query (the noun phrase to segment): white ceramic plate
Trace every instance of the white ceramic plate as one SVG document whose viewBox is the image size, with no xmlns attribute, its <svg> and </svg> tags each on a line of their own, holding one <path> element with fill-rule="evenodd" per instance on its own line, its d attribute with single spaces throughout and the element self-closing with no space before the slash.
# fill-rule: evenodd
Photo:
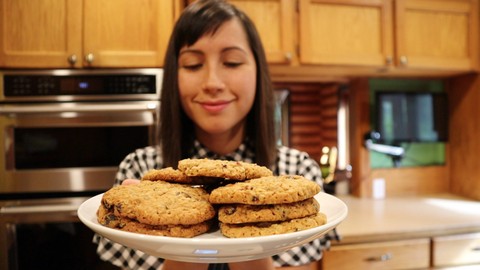
<svg viewBox="0 0 480 270">
<path fill-rule="evenodd" d="M 184 238 L 157 236 L 153 236 L 117 230 L 100 225 L 97 221 L 96 215 L 103 193 L 87 200 L 78 208 L 78 216 L 84 224 L 97 233 L 113 241 L 132 248 L 140 250 L 148 254 L 167 259 L 189 262 L 208 263 L 223 263 L 259 259 L 280 253 L 318 238 L 334 228 L 347 217 L 348 207 L 339 199 L 326 193 L 319 193 L 315 197 L 320 204 L 320 211 L 327 215 L 327 224 L 306 230 L 290 233 L 277 235 L 245 238 L 226 238 L 218 231 L 208 233 L 192 238 Z"/>
</svg>

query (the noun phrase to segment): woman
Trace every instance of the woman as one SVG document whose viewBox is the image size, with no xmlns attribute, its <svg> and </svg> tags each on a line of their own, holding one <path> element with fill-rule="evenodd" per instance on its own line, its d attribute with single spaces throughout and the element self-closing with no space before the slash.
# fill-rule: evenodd
<svg viewBox="0 0 480 270">
<path fill-rule="evenodd" d="M 228 3 L 218 0 L 200 0 L 187 7 L 175 25 L 166 54 L 164 77 L 162 92 L 160 146 L 139 149 L 127 156 L 121 164 L 116 177 L 116 184 L 133 183 L 149 170 L 171 166 L 175 168 L 179 160 L 186 158 L 203 158 L 237 160 L 256 163 L 271 168 L 274 174 L 297 174 L 322 184 L 321 173 L 317 163 L 303 152 L 282 146 L 277 146 L 275 137 L 273 113 L 274 104 L 273 91 L 263 47 L 254 25 L 246 15 Z M 99 245 L 98 252 L 102 258 L 120 266 L 138 269 L 155 269 L 163 264 L 164 269 L 207 269 L 208 265 L 177 262 L 159 259 L 127 248 L 96 236 L 95 240 Z M 319 239 L 308 244 L 269 258 L 245 262 L 229 264 L 230 269 L 273 269 L 273 267 L 296 266 L 295 269 L 310 269 L 309 263 L 321 259 L 321 244 Z M 222 269 L 220 265 L 211 265 L 209 269 Z"/>
</svg>

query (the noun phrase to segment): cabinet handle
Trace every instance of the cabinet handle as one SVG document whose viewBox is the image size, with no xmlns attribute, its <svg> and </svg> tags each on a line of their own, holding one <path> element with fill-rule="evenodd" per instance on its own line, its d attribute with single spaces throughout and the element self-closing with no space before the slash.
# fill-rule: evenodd
<svg viewBox="0 0 480 270">
<path fill-rule="evenodd" d="M 85 56 L 85 60 L 88 64 L 92 64 L 95 58 L 93 53 L 89 53 Z"/>
<path fill-rule="evenodd" d="M 378 262 L 391 260 L 393 257 L 394 256 L 390 253 L 386 253 L 376 257 L 369 257 L 365 259 L 365 261 L 372 262 Z"/>
<path fill-rule="evenodd" d="M 391 65 L 393 64 L 393 57 L 391 56 L 387 56 L 386 59 L 386 65 L 390 66 Z"/>
<path fill-rule="evenodd" d="M 287 52 L 286 54 L 285 52 L 285 59 L 288 60 L 286 61 L 290 63 L 291 62 L 293 57 L 291 52 Z"/>
<path fill-rule="evenodd" d="M 408 58 L 405 56 L 400 56 L 400 61 L 401 65 L 406 66 L 408 63 Z"/>
<path fill-rule="evenodd" d="M 75 65 L 77 61 L 77 56 L 74 54 L 73 54 L 69 56 L 67 60 L 68 60 L 68 61 L 71 65 Z"/>
<path fill-rule="evenodd" d="M 477 247 L 474 247 L 470 250 L 475 251 L 480 251 L 480 246 L 475 246 Z"/>
</svg>

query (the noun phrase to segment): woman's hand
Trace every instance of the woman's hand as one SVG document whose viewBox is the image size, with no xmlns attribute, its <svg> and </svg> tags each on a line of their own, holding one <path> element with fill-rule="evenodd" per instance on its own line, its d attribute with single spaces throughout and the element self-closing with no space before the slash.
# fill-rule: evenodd
<svg viewBox="0 0 480 270">
<path fill-rule="evenodd" d="M 134 179 L 125 179 L 122 183 L 122 185 L 132 185 L 137 184 L 141 181 L 140 180 Z"/>
</svg>

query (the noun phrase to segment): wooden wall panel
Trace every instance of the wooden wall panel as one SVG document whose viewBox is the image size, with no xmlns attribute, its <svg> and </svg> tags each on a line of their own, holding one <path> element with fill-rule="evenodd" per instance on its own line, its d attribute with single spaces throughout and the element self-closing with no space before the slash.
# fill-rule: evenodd
<svg viewBox="0 0 480 270">
<path fill-rule="evenodd" d="M 451 171 L 450 178 L 451 192 L 474 199 L 480 200 L 480 163 L 479 159 L 480 147 L 480 142 L 479 138 L 480 130 L 480 122 L 479 118 L 480 114 L 480 74 L 472 74 L 453 79 L 449 88 L 449 104 L 450 118 L 449 133 L 450 155 L 449 161 Z"/>
<path fill-rule="evenodd" d="M 338 96 L 338 84 L 309 83 L 295 84 L 284 83 L 275 85 L 279 89 L 288 89 L 290 92 L 289 98 L 290 104 L 290 146 L 297 149 L 307 152 L 313 158 L 318 161 L 321 155 L 321 150 L 323 146 L 337 146 L 337 118 Z"/>
</svg>

